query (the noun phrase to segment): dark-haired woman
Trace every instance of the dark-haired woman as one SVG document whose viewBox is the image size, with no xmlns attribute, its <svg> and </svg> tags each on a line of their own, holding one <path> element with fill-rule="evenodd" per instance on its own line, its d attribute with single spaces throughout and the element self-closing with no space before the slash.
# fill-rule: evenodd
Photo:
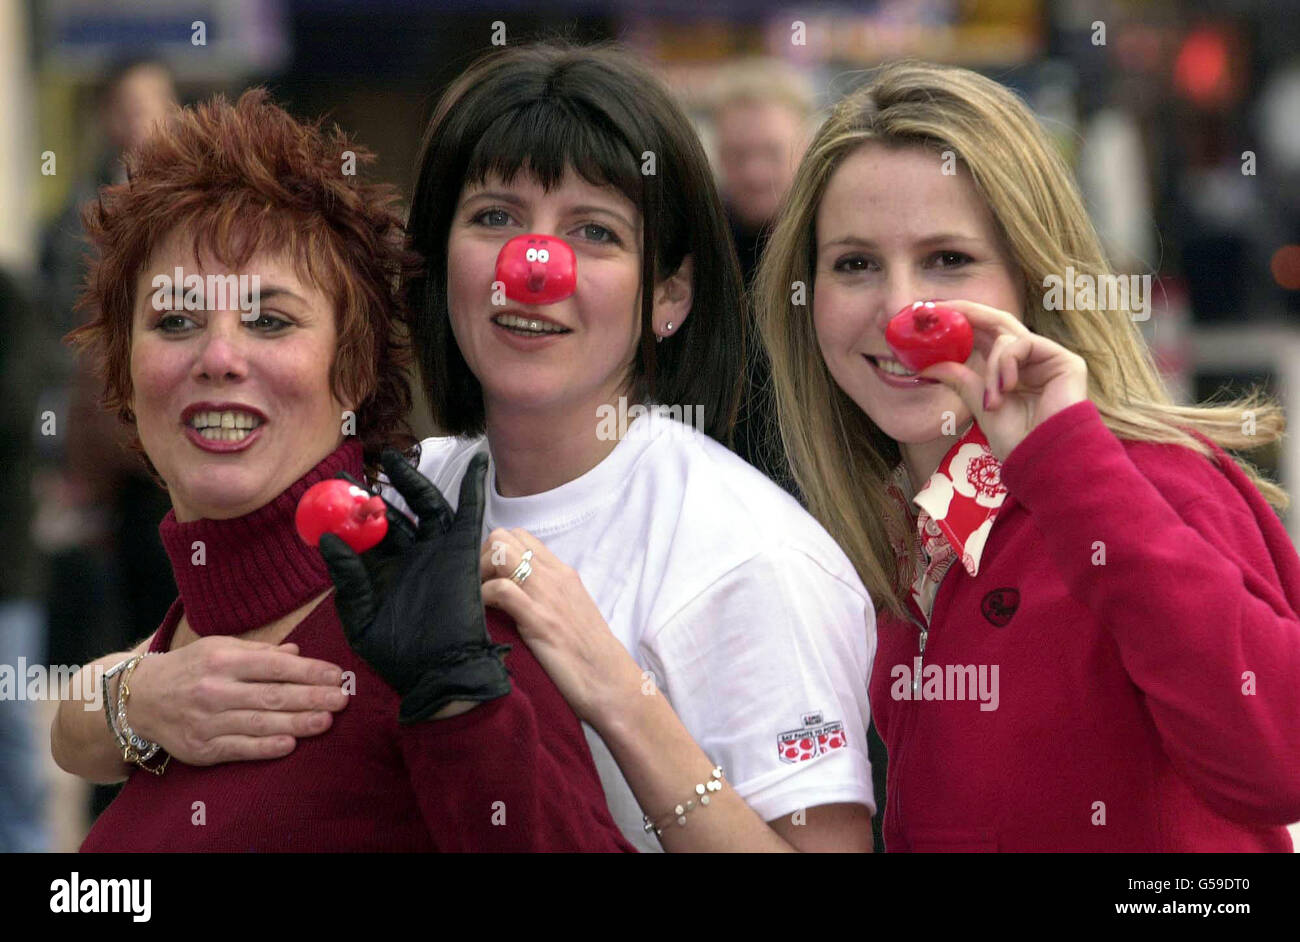
<svg viewBox="0 0 1300 942">
<path fill-rule="evenodd" d="M 451 495 L 475 454 L 490 455 L 482 563 L 484 600 L 514 616 L 524 638 L 583 720 L 616 822 L 642 849 L 693 850 L 869 850 L 872 786 L 865 739 L 868 715 L 865 685 L 875 645 L 873 606 L 846 555 L 794 500 L 727 449 L 745 351 L 740 275 L 708 164 L 687 120 L 655 77 L 620 49 L 538 45 L 505 50 L 473 64 L 444 94 L 427 132 L 408 230 L 429 265 L 411 295 L 414 337 L 435 420 L 451 437 L 424 441 L 420 470 Z M 574 249 L 577 277 L 573 295 L 555 303 L 530 303 L 498 294 L 498 255 L 509 239 L 531 233 L 562 239 Z"/>
</svg>

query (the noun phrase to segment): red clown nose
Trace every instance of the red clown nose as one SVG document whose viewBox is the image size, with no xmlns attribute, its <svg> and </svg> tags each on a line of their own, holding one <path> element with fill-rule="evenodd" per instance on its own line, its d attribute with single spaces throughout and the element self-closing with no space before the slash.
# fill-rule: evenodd
<svg viewBox="0 0 1300 942">
<path fill-rule="evenodd" d="M 572 248 L 562 239 L 555 236 L 536 234 L 524 234 L 511 239 L 501 248 L 496 265 L 496 280 L 504 284 L 506 296 L 512 300 L 527 304 L 550 304 L 564 300 L 573 294 L 576 284 L 576 259 Z"/>
</svg>

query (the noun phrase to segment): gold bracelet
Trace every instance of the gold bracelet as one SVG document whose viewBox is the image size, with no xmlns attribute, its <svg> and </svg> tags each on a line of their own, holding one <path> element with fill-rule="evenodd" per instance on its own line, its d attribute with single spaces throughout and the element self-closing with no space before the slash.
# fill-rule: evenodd
<svg viewBox="0 0 1300 942">
<path fill-rule="evenodd" d="M 123 760 L 161 777 L 171 757 L 166 753 L 161 763 L 154 767 L 146 766 L 146 761 L 153 758 L 161 749 L 159 744 L 144 739 L 134 732 L 126 721 L 126 710 L 130 695 L 129 680 L 138 664 L 146 657 L 161 652 L 149 652 L 148 654 L 135 656 L 125 664 L 118 686 L 117 709 L 118 724 L 124 744 L 123 749 Z"/>
<path fill-rule="evenodd" d="M 694 785 L 695 797 L 681 804 L 675 806 L 672 812 L 661 816 L 661 824 L 655 824 L 649 816 L 643 814 L 643 830 L 647 833 L 653 831 L 657 837 L 662 837 L 663 827 L 671 827 L 672 819 L 676 818 L 677 825 L 683 827 L 687 824 L 687 816 L 697 805 L 706 806 L 710 803 L 710 793 L 721 790 L 723 786 L 723 771 L 721 766 L 714 766 L 707 781 Z"/>
</svg>

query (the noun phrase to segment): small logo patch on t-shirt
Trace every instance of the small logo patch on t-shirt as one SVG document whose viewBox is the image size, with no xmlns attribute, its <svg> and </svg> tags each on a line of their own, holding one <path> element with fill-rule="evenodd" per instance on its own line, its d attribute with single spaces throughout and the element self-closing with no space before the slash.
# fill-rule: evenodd
<svg viewBox="0 0 1300 942">
<path fill-rule="evenodd" d="M 847 744 L 847 739 L 842 721 L 824 722 L 822 713 L 815 712 L 802 715 L 802 728 L 781 733 L 778 738 L 778 754 L 781 762 L 794 763 L 805 761 L 832 750 L 842 748 Z"/>
</svg>

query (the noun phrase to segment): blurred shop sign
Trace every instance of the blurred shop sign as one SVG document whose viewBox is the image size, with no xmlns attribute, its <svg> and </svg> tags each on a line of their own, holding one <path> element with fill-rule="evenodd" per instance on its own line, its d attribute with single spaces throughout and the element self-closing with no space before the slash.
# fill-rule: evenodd
<svg viewBox="0 0 1300 942">
<path fill-rule="evenodd" d="M 768 48 L 772 54 L 807 63 L 827 61 L 873 65 L 888 59 L 915 57 L 955 64 L 976 65 L 1016 64 L 1036 57 L 1044 48 L 1045 15 L 1039 0 L 903 0 L 897 3 L 826 5 L 802 8 L 791 6 L 784 17 L 774 10 L 767 19 Z"/>
<path fill-rule="evenodd" d="M 208 82 L 237 79 L 245 74 L 275 71 L 286 63 L 290 55 L 286 3 L 281 0 L 116 0 L 111 5 L 98 0 L 45 0 L 37 5 L 34 23 L 42 65 L 70 77 L 96 78 L 107 64 L 128 54 L 147 54 L 166 59 L 180 81 Z"/>
</svg>

